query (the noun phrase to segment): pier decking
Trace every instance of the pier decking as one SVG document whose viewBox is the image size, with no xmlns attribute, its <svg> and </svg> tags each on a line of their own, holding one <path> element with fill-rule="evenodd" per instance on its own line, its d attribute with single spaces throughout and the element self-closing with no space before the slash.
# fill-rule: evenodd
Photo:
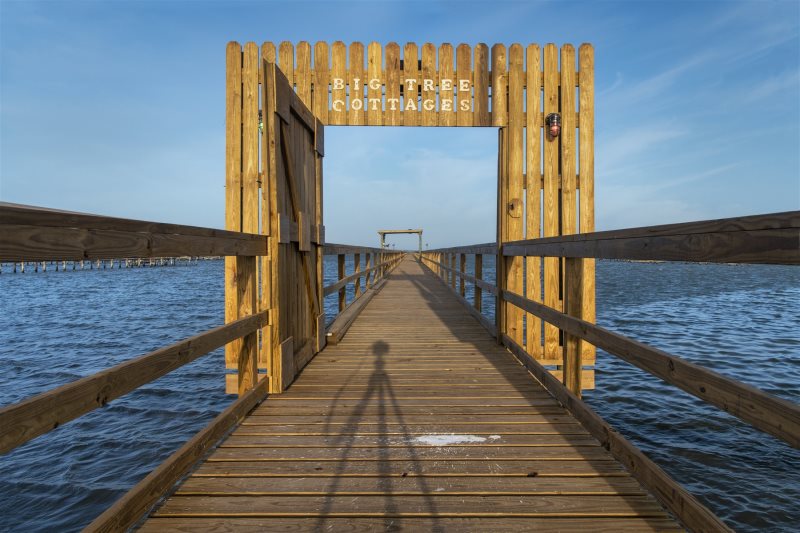
<svg viewBox="0 0 800 533">
<path fill-rule="evenodd" d="M 567 531 L 631 531 L 680 529 L 650 494 L 569 414 L 505 348 L 500 348 L 443 284 L 408 255 L 357 319 L 340 344 L 328 347 L 315 357 L 284 394 L 269 397 L 244 420 L 143 524 L 143 531 L 252 529 L 273 531 L 318 530 L 448 530 L 495 531 L 540 529 Z"/>
</svg>

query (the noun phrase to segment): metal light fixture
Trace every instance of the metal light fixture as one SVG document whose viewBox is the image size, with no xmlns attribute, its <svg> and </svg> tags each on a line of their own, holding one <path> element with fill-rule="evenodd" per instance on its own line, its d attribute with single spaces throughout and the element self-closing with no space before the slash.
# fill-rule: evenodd
<svg viewBox="0 0 800 533">
<path fill-rule="evenodd" d="M 559 136 L 561 128 L 561 116 L 557 113 L 551 113 L 546 116 L 545 121 L 546 128 L 548 135 L 551 139 L 555 139 Z"/>
<path fill-rule="evenodd" d="M 258 115 L 258 124 L 259 132 L 263 132 L 264 127 L 263 120 L 263 115 L 262 110 L 259 110 Z"/>
</svg>

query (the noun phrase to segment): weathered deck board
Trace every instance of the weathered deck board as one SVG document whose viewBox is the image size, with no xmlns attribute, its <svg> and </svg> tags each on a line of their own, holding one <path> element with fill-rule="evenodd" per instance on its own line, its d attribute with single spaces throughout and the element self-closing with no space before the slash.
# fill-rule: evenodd
<svg viewBox="0 0 800 533">
<path fill-rule="evenodd" d="M 325 348 L 284 394 L 272 396 L 258 408 L 193 472 L 141 527 L 143 531 L 242 530 L 297 531 L 325 530 L 380 531 L 503 531 L 536 529 L 566 531 L 671 531 L 681 529 L 624 468 L 504 349 L 496 345 L 440 281 L 424 272 L 415 261 L 406 258 L 338 344 Z"/>
</svg>

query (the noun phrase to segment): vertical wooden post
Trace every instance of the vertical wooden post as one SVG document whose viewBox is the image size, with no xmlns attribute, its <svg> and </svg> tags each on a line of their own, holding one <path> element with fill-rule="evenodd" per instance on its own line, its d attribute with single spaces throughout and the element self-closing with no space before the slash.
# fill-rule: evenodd
<svg viewBox="0 0 800 533">
<path fill-rule="evenodd" d="M 539 45 L 528 45 L 526 60 L 527 79 L 526 104 L 526 239 L 535 239 L 541 237 L 541 142 L 542 128 L 540 116 L 542 89 L 540 50 Z M 541 303 L 541 257 L 527 257 L 525 261 L 526 267 L 526 298 Z M 541 319 L 532 314 L 526 313 L 526 351 L 535 359 L 543 358 L 541 335 Z"/>
<path fill-rule="evenodd" d="M 506 287 L 506 272 L 505 259 L 502 253 L 502 244 L 506 239 L 506 230 L 505 217 L 507 201 L 507 164 L 507 128 L 501 127 L 498 131 L 497 207 L 496 211 L 497 221 L 497 236 L 496 240 L 497 248 L 495 266 L 497 292 L 495 296 L 495 312 L 496 340 L 498 344 L 503 344 L 503 335 L 506 331 L 506 303 L 503 296 L 503 291 Z"/>
<path fill-rule="evenodd" d="M 506 186 L 507 190 L 505 218 L 504 223 L 507 227 L 505 241 L 521 240 L 524 236 L 523 201 L 523 166 L 525 159 L 523 130 L 525 125 L 523 101 L 523 90 L 525 82 L 523 67 L 524 59 L 524 50 L 518 43 L 509 48 L 508 103 L 508 134 Z M 506 290 L 519 295 L 523 294 L 523 257 L 509 257 L 505 259 L 506 274 Z M 523 345 L 523 311 L 515 306 L 509 305 L 506 310 L 507 316 L 507 334 L 519 345 Z"/>
<path fill-rule="evenodd" d="M 354 273 L 359 273 L 361 270 L 361 257 L 359 253 L 354 253 Z M 357 299 L 361 294 L 361 278 L 357 277 L 354 281 L 355 291 L 355 298 Z"/>
<path fill-rule="evenodd" d="M 579 229 L 581 233 L 593 232 L 595 228 L 594 221 L 594 51 L 591 44 L 582 44 L 579 49 L 580 86 L 579 91 L 579 166 L 580 180 L 579 203 L 579 214 L 580 218 Z M 596 319 L 595 300 L 595 258 L 583 260 L 583 319 L 594 323 Z M 585 361 L 595 360 L 595 346 L 584 341 L 582 354 Z"/>
<path fill-rule="evenodd" d="M 338 254 L 338 281 L 344 278 L 346 274 L 345 269 L 345 254 Z M 342 287 L 338 292 L 338 304 L 339 312 L 342 312 L 346 307 L 346 287 Z"/>
<path fill-rule="evenodd" d="M 455 271 L 457 267 L 456 262 L 457 253 L 450 253 L 450 261 L 449 265 L 450 269 L 450 283 L 451 287 L 455 292 L 457 279 L 458 277 Z"/>
<path fill-rule="evenodd" d="M 559 232 L 559 138 L 551 138 L 546 133 L 544 137 L 544 194 L 543 237 L 557 236 Z M 559 111 L 558 49 L 551 43 L 544 47 L 544 115 Z M 544 305 L 561 311 L 559 276 L 560 278 L 559 258 L 547 256 L 544 260 Z M 544 331 L 544 359 L 554 359 L 558 358 L 559 338 L 559 328 L 545 322 Z"/>
<path fill-rule="evenodd" d="M 481 313 L 482 307 L 482 288 L 477 284 L 475 284 L 474 293 L 474 306 L 477 311 Z M 477 279 L 482 280 L 482 272 L 483 254 L 475 254 L 475 261 L 474 274 Z"/>
<path fill-rule="evenodd" d="M 315 122 L 315 186 L 316 192 L 315 199 L 315 222 L 316 244 L 315 248 L 316 278 L 316 300 L 319 304 L 319 313 L 316 319 L 315 329 L 317 344 L 316 351 L 318 352 L 324 348 L 327 341 L 325 327 L 324 288 L 324 253 L 323 198 L 323 168 L 324 146 L 324 126 L 322 120 L 318 119 Z M 325 92 L 325 99 L 327 104 L 327 80 L 322 88 Z M 324 61 L 327 65 L 327 55 Z"/>
<path fill-rule="evenodd" d="M 250 42 L 245 45 L 243 57 L 242 90 L 242 218 L 241 232 L 259 233 L 259 202 L 258 179 L 259 143 L 258 109 L 259 50 L 255 43 Z M 242 317 L 254 314 L 257 310 L 257 257 L 237 257 L 236 271 L 238 303 L 238 316 Z M 237 364 L 238 374 L 238 392 L 240 397 L 257 384 L 258 332 L 256 331 L 242 338 Z"/>
<path fill-rule="evenodd" d="M 239 43 L 229 41 L 226 52 L 226 201 L 225 230 L 241 231 L 241 181 L 242 91 L 242 51 Z M 235 257 L 225 257 L 225 322 L 229 323 L 238 319 L 237 270 L 237 261 Z M 236 339 L 225 346 L 225 361 L 227 369 L 236 369 L 241 340 Z"/>
<path fill-rule="evenodd" d="M 565 258 L 565 309 L 566 314 L 582 319 L 583 307 L 583 290 L 582 283 L 584 267 L 582 258 Z M 564 332 L 563 359 L 563 382 L 567 389 L 579 396 L 581 395 L 582 365 L 582 341 L 580 337 L 570 335 Z"/>
<path fill-rule="evenodd" d="M 365 267 L 367 271 L 365 278 L 365 289 L 369 289 L 374 283 L 374 278 L 373 280 L 374 274 L 370 269 L 373 265 L 373 261 L 374 253 L 366 253 L 366 263 Z"/>
<path fill-rule="evenodd" d="M 466 254 L 462 253 L 463 254 L 459 254 L 459 270 L 462 275 L 466 272 Z M 465 287 L 465 280 L 463 276 L 460 277 L 460 295 L 464 298 L 466 294 Z"/>
</svg>

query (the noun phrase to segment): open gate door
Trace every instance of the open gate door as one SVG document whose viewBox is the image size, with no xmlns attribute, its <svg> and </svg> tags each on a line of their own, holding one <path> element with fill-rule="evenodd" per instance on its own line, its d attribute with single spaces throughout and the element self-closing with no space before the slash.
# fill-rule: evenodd
<svg viewBox="0 0 800 533">
<path fill-rule="evenodd" d="M 296 94 L 284 75 L 273 63 L 263 60 L 264 143 L 262 147 L 267 191 L 262 200 L 269 206 L 262 206 L 266 225 L 268 210 L 269 242 L 269 261 L 265 261 L 262 273 L 263 288 L 270 293 L 271 323 L 262 342 L 269 343 L 270 350 L 263 350 L 271 392 L 278 393 L 286 389 L 296 375 L 325 344 L 325 320 L 323 306 L 323 250 L 324 238 L 322 194 L 322 164 L 324 136 L 323 126 Z"/>
</svg>

